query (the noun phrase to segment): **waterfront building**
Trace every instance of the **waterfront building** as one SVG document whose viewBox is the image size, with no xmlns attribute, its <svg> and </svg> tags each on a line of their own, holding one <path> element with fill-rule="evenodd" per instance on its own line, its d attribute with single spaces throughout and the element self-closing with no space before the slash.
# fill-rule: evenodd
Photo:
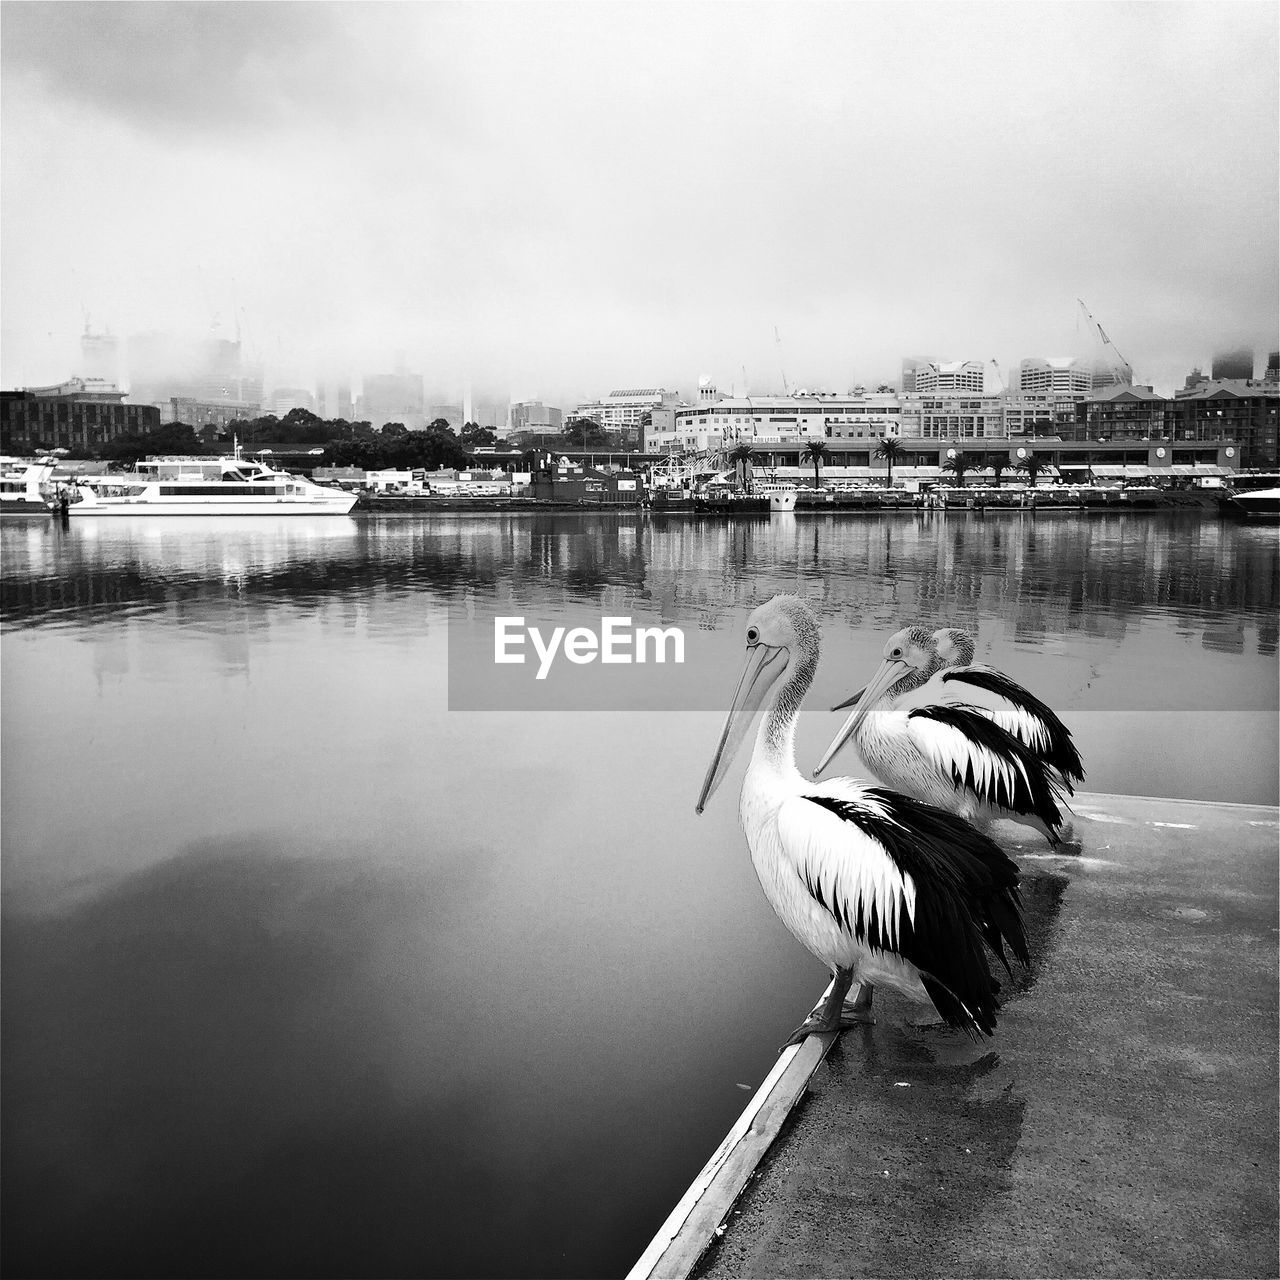
<svg viewBox="0 0 1280 1280">
<path fill-rule="evenodd" d="M 1279 457 L 1277 434 L 1280 387 L 1252 381 L 1211 381 L 1167 403 L 1165 418 L 1171 440 L 1202 442 L 1227 441 L 1239 443 L 1245 466 L 1273 466 Z"/>
<path fill-rule="evenodd" d="M 22 455 L 42 449 L 65 448 L 74 451 L 89 450 L 126 435 L 139 435 L 160 428 L 161 412 L 155 405 L 124 403 L 124 393 L 113 385 L 89 379 L 74 378 L 56 386 L 0 392 L 0 452 Z"/>
<path fill-rule="evenodd" d="M 896 394 L 856 392 L 848 394 L 795 394 L 791 396 L 726 396 L 713 401 L 675 406 L 671 431 L 650 430 L 645 439 L 645 448 L 659 452 L 699 453 L 744 440 L 749 443 L 817 439 L 880 439 L 900 432 L 901 407 Z"/>
<path fill-rule="evenodd" d="M 695 406 L 675 406 L 670 430 L 659 430 L 659 423 L 666 426 L 667 418 L 656 419 L 646 435 L 645 449 L 660 452 L 703 452 L 741 441 L 752 443 L 812 439 L 877 439 L 900 433 L 901 405 L 895 393 L 797 394 L 786 396 L 729 396 L 712 401 L 703 399 Z"/>
<path fill-rule="evenodd" d="M 604 399 L 578 404 L 574 417 L 590 419 L 606 430 L 622 432 L 625 437 L 638 438 L 643 415 L 653 409 L 676 404 L 679 398 L 677 393 L 663 388 L 637 388 L 611 391 Z"/>
<path fill-rule="evenodd" d="M 1211 367 L 1211 377 L 1212 381 L 1252 380 L 1254 370 L 1254 352 L 1246 347 L 1233 350 L 1220 352 L 1214 355 Z"/>
<path fill-rule="evenodd" d="M 905 438 L 940 439 L 964 439 L 1004 437 L 1006 433 L 1005 420 L 1005 400 L 999 396 L 972 395 L 967 397 L 944 395 L 904 394 L 901 399 L 900 415 L 901 435 Z"/>
<path fill-rule="evenodd" d="M 558 461 L 534 470 L 530 480 L 530 494 L 536 500 L 562 502 L 584 502 L 611 505 L 636 505 L 644 496 L 644 486 L 639 473 L 627 470 L 602 470 L 580 463 Z"/>
<path fill-rule="evenodd" d="M 1055 395 L 1051 394 L 1011 393 L 1000 397 L 1003 405 L 1004 433 L 1008 437 L 1073 436 L 1076 419 L 1076 405 L 1081 398 L 1073 394 Z"/>
<path fill-rule="evenodd" d="M 1036 395 L 1079 396 L 1087 395 L 1093 388 L 1093 373 L 1073 357 L 1052 358 L 1030 358 L 1022 360 L 1019 369 L 1018 389 L 1024 393 Z"/>
<path fill-rule="evenodd" d="M 376 431 L 389 423 L 398 422 L 410 430 L 421 430 L 426 424 L 424 382 L 422 374 L 401 373 L 365 374 L 363 381 L 362 394 L 359 398 L 357 412 L 360 420 L 369 422 Z"/>
<path fill-rule="evenodd" d="M 672 405 L 655 408 L 649 412 L 648 421 L 642 420 L 639 445 L 642 452 L 658 447 L 654 442 L 674 440 L 676 432 L 676 416 L 678 408 L 687 406 Z M 703 451 L 707 447 L 704 442 Z"/>
<path fill-rule="evenodd" d="M 985 362 L 971 360 L 946 362 L 919 362 L 915 364 L 912 391 L 921 395 L 942 396 L 958 395 L 965 396 L 981 396 L 985 389 Z"/>
<path fill-rule="evenodd" d="M 1241 446 L 1233 440 L 1179 444 L 1168 441 L 1026 440 L 968 438 L 947 440 L 904 439 L 892 466 L 894 486 L 912 490 L 952 481 L 942 467 L 961 452 L 972 463 L 966 481 L 969 485 L 994 482 L 993 460 L 1000 458 L 1005 465 L 1004 485 L 1026 481 L 1016 469 L 1032 455 L 1046 467 L 1043 483 L 1054 480 L 1075 481 L 1189 482 L 1215 480 L 1241 467 Z M 887 460 L 875 457 L 875 441 L 831 441 L 819 472 L 823 485 L 883 485 L 890 469 Z M 802 441 L 755 442 L 752 469 L 755 478 L 813 485 L 814 466 Z"/>
<path fill-rule="evenodd" d="M 1147 387 L 1126 385 L 1092 393 L 1077 405 L 1074 435 L 1079 439 L 1094 440 L 1147 440 L 1164 438 L 1167 433 L 1165 410 L 1170 402 Z"/>
</svg>

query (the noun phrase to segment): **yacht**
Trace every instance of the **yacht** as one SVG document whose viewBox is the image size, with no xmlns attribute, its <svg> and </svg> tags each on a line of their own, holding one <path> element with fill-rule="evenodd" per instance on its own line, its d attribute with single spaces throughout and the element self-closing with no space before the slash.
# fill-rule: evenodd
<svg viewBox="0 0 1280 1280">
<path fill-rule="evenodd" d="M 57 460 L 51 457 L 34 460 L 11 457 L 0 457 L 0 516 L 47 516 L 51 509 L 47 489 Z"/>
<path fill-rule="evenodd" d="M 226 516 L 347 515 L 355 504 L 359 495 L 316 484 L 305 477 L 276 470 L 260 459 L 244 459 L 237 448 L 235 456 L 209 457 L 162 457 L 140 462 L 134 472 L 78 478 L 68 513 L 71 517 L 108 516 Z"/>
<path fill-rule="evenodd" d="M 1229 502 L 1236 511 L 1247 516 L 1274 520 L 1280 517 L 1280 472 L 1242 472 L 1232 476 L 1229 481 Z"/>
</svg>

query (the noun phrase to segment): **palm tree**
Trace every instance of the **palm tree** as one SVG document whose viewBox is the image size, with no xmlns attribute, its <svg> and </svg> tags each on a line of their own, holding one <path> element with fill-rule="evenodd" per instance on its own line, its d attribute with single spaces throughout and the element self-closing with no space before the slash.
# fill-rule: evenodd
<svg viewBox="0 0 1280 1280">
<path fill-rule="evenodd" d="M 728 459 L 734 463 L 739 485 L 745 492 L 750 492 L 751 484 L 751 463 L 754 457 L 754 451 L 751 445 L 745 442 L 741 442 L 734 445 L 728 452 Z"/>
<path fill-rule="evenodd" d="M 971 456 L 963 452 L 957 452 L 954 456 L 947 459 L 942 465 L 942 470 L 955 474 L 956 482 L 959 487 L 964 487 L 964 475 L 973 468 L 974 461 Z"/>
<path fill-rule="evenodd" d="M 1047 468 L 1047 461 L 1033 453 L 1029 453 L 1018 465 L 1018 469 L 1027 474 L 1030 487 L 1034 488 L 1039 474 Z"/>
<path fill-rule="evenodd" d="M 820 464 L 825 461 L 828 454 L 828 447 L 824 441 L 812 439 L 806 442 L 806 452 L 813 464 L 815 475 L 815 492 L 820 486 Z"/>
<path fill-rule="evenodd" d="M 887 462 L 887 473 L 886 488 L 892 488 L 892 474 L 894 461 L 901 454 L 901 442 L 895 437 L 885 437 L 875 449 L 874 454 L 877 458 L 881 458 Z"/>
<path fill-rule="evenodd" d="M 1009 468 L 1011 464 L 1009 459 L 1005 455 L 997 454 L 991 457 L 988 464 L 993 473 L 996 488 L 1000 487 L 1002 474 Z"/>
</svg>

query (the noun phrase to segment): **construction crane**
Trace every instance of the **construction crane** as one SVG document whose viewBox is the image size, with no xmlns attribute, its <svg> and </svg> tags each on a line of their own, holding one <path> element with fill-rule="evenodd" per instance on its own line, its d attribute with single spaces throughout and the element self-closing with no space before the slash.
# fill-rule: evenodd
<svg viewBox="0 0 1280 1280">
<path fill-rule="evenodd" d="M 1121 375 L 1120 381 L 1132 381 L 1132 368 L 1108 337 L 1100 324 L 1094 317 L 1083 300 L 1078 298 L 1078 304 L 1089 326 L 1101 344 L 1102 353 L 1112 373 Z"/>
<path fill-rule="evenodd" d="M 1009 389 L 1008 384 L 996 359 L 992 357 L 989 362 L 993 369 L 1000 385 L 1000 390 L 997 394 L 1003 394 Z"/>
<path fill-rule="evenodd" d="M 785 371 L 783 359 L 783 346 L 779 331 L 777 326 L 775 326 L 775 340 L 778 352 L 779 365 L 784 395 L 790 395 L 790 389 Z"/>
</svg>

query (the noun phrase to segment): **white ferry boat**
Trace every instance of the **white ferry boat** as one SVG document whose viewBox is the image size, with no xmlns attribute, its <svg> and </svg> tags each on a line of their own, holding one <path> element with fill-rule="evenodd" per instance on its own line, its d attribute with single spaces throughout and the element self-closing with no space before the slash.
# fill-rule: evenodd
<svg viewBox="0 0 1280 1280">
<path fill-rule="evenodd" d="M 108 516 L 223 516 L 348 514 L 356 502 L 358 495 L 314 483 L 304 477 L 273 469 L 263 461 L 243 458 L 237 450 L 236 456 L 152 458 L 138 464 L 136 471 L 79 478 L 68 513 L 71 517 Z"/>
<path fill-rule="evenodd" d="M 35 460 L 12 457 L 0 457 L 0 516 L 47 516 L 51 509 L 48 497 L 48 484 L 56 463 L 55 458 L 43 458 Z"/>
<path fill-rule="evenodd" d="M 770 512 L 787 512 L 796 510 L 797 486 L 784 482 L 767 480 L 755 483 L 755 493 L 768 498 Z"/>
</svg>

